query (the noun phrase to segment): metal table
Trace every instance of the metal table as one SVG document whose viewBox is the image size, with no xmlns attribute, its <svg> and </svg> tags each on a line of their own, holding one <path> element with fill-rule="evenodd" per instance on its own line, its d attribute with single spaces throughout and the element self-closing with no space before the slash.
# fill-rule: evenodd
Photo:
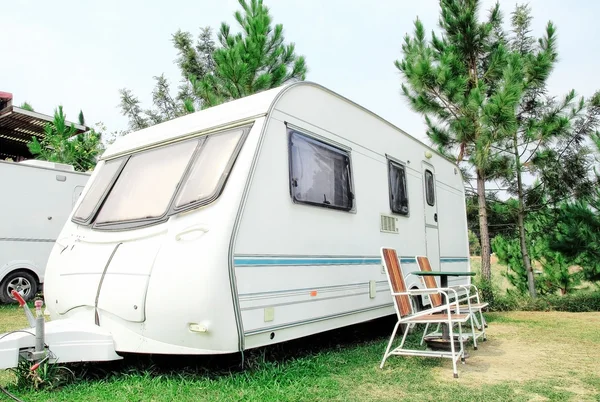
<svg viewBox="0 0 600 402">
<path fill-rule="evenodd" d="M 463 272 L 441 271 L 416 271 L 409 274 L 420 276 L 436 276 L 440 277 L 440 288 L 448 288 L 448 277 L 451 276 L 455 277 L 470 276 L 475 276 L 475 272 Z M 449 344 L 451 342 L 450 339 L 449 329 L 447 324 L 442 324 L 442 342 Z"/>
</svg>

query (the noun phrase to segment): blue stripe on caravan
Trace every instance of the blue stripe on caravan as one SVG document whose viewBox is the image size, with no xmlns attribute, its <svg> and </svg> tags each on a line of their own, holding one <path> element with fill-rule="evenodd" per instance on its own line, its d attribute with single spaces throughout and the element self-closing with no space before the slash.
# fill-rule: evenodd
<svg viewBox="0 0 600 402">
<path fill-rule="evenodd" d="M 237 266 L 302 266 L 337 265 L 379 265 L 383 263 L 380 258 L 363 257 L 359 258 L 353 257 L 266 257 L 234 257 L 234 264 Z M 444 257 L 440 258 L 440 263 L 460 263 L 467 262 L 469 258 L 463 257 Z M 401 264 L 416 264 L 415 258 L 403 256 L 400 259 Z"/>
<path fill-rule="evenodd" d="M 469 260 L 469 258 L 465 257 L 441 257 L 440 260 L 443 263 L 455 263 L 468 262 Z"/>
<path fill-rule="evenodd" d="M 327 265 L 378 265 L 382 264 L 381 259 L 368 257 L 357 258 L 345 257 L 308 257 L 304 258 L 300 257 L 234 257 L 234 264 L 237 266 L 304 266 Z M 401 257 L 400 262 L 403 264 L 416 264 L 415 257 Z"/>
<path fill-rule="evenodd" d="M 234 258 L 234 262 L 236 266 L 300 266 L 323 265 L 376 265 L 381 263 L 381 259 L 377 258 L 287 258 L 283 257 L 261 258 L 251 258 L 246 257 L 242 258 Z"/>
</svg>

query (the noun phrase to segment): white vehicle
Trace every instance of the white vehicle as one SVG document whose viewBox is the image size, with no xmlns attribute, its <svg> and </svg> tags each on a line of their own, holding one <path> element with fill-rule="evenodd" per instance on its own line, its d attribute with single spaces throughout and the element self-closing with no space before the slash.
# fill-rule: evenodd
<svg viewBox="0 0 600 402">
<path fill-rule="evenodd" d="M 0 248 L 0 301 L 5 303 L 14 302 L 11 291 L 16 290 L 27 300 L 33 298 L 44 282 L 44 273 L 47 261 L 55 241 L 70 215 L 77 200 L 91 174 L 75 172 L 73 166 L 37 160 L 28 160 L 18 163 L 0 161 Z"/>
<path fill-rule="evenodd" d="M 45 301 L 52 321 L 47 326 L 48 344 L 60 361 L 117 359 L 117 352 L 164 354 L 217 354 L 238 352 L 394 314 L 391 296 L 378 252 L 383 245 L 399 249 L 406 272 L 418 270 L 414 256 L 427 254 L 435 269 L 462 271 L 470 270 L 463 180 L 457 167 L 420 142 L 369 111 L 314 83 L 302 82 L 253 95 L 144 129 L 118 139 L 103 155 L 51 254 L 46 274 Z M 25 348 L 28 334 L 12 334 L 12 348 Z M 72 341 L 84 333 L 86 341 L 79 349 Z M 414 275 L 410 287 L 424 287 Z M 449 284 L 468 283 L 463 277 Z M 14 351 L 0 359 L 13 359 Z"/>
</svg>

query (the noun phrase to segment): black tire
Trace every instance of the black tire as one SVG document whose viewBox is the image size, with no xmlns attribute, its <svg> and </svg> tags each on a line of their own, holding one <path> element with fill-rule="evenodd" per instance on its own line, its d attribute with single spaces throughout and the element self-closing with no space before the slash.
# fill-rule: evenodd
<svg viewBox="0 0 600 402">
<path fill-rule="evenodd" d="M 419 312 L 425 309 L 425 308 L 422 303 L 422 296 L 412 296 L 411 299 L 412 304 L 413 302 L 413 307 L 415 311 L 415 312 Z M 414 288 L 410 290 L 414 290 L 419 288 Z"/>
<path fill-rule="evenodd" d="M 25 290 L 22 292 L 23 298 L 27 301 L 31 300 L 36 296 L 39 285 L 35 276 L 28 272 L 24 271 L 12 271 L 2 281 L 0 285 L 0 301 L 4 303 L 15 303 L 16 301 L 10 293 L 10 290 L 20 288 Z"/>
</svg>

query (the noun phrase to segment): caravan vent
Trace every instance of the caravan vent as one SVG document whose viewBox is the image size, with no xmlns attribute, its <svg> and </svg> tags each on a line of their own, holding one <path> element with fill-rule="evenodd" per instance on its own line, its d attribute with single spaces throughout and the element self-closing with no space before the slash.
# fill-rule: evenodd
<svg viewBox="0 0 600 402">
<path fill-rule="evenodd" d="M 380 214 L 380 230 L 381 232 L 390 233 L 398 233 L 397 222 L 397 217 Z"/>
</svg>

